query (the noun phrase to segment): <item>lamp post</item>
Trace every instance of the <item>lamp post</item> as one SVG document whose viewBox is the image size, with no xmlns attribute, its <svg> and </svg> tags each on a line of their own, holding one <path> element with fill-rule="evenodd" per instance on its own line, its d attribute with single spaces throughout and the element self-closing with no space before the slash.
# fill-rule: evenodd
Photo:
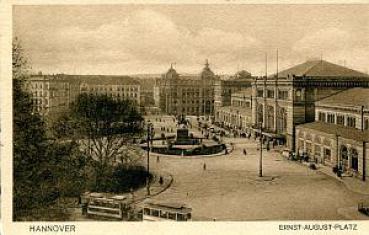
<svg viewBox="0 0 369 235">
<path fill-rule="evenodd" d="M 363 165 L 362 180 L 365 181 L 366 181 L 366 144 L 368 143 L 367 141 L 363 141 Z"/>
<path fill-rule="evenodd" d="M 340 178 L 342 171 L 341 173 L 342 169 L 342 157 L 343 156 L 339 157 L 340 153 L 339 148 L 339 136 L 341 136 L 336 133 L 336 162 L 337 172 L 337 176 L 339 176 Z"/>
<path fill-rule="evenodd" d="M 263 124 L 259 123 L 260 137 L 260 150 L 259 165 L 259 177 L 262 177 L 262 156 L 263 140 L 262 129 L 262 125 Z"/>
<path fill-rule="evenodd" d="M 147 191 L 147 195 L 150 195 L 150 178 L 149 180 L 150 172 L 150 145 L 151 137 L 153 129 L 153 127 L 151 123 L 148 123 L 147 128 L 147 174 L 146 183 Z"/>
</svg>

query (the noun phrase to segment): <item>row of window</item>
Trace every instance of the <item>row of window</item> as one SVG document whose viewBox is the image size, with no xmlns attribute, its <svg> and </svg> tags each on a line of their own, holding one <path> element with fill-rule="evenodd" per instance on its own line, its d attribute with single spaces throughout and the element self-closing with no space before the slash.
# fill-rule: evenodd
<svg viewBox="0 0 369 235">
<path fill-rule="evenodd" d="M 33 95 L 31 96 L 36 97 L 48 97 L 46 96 L 50 95 L 50 97 L 64 97 L 68 96 L 68 92 L 64 91 L 49 91 L 51 92 L 45 91 L 35 91 L 30 93 Z"/>
<path fill-rule="evenodd" d="M 146 215 L 163 218 L 166 219 L 181 221 L 186 221 L 191 219 L 191 215 L 190 213 L 184 214 L 180 213 L 170 212 L 162 210 L 158 210 L 154 209 L 144 208 L 143 212 L 145 216 Z"/>
<path fill-rule="evenodd" d="M 126 97 L 137 98 L 138 96 L 138 94 L 136 93 L 131 93 L 127 94 L 123 93 L 111 93 L 105 92 L 104 94 L 108 96 L 109 95 L 111 97 Z M 97 93 L 99 92 L 95 92 L 95 95 L 102 94 L 101 92 Z"/>
<path fill-rule="evenodd" d="M 49 90 L 50 86 L 49 88 L 49 83 L 44 84 L 42 83 L 30 82 L 28 86 L 28 88 L 31 87 L 29 88 L 36 89 L 42 89 Z M 58 82 L 56 83 L 52 83 L 56 85 L 57 85 L 59 89 L 67 89 L 69 88 L 69 84 L 65 82 L 62 83 Z"/>
<path fill-rule="evenodd" d="M 323 160 L 327 161 L 331 161 L 332 160 L 331 155 L 331 151 L 330 149 L 320 145 L 320 143 L 313 143 L 307 142 L 302 139 L 299 139 L 299 146 L 302 150 L 305 142 L 305 149 L 306 153 L 312 157 L 316 157 L 320 158 L 322 153 L 321 150 L 323 150 Z M 348 148 L 344 145 L 341 145 L 339 152 L 340 158 L 342 159 L 343 167 L 347 169 L 349 166 L 353 170 L 358 171 L 359 162 L 358 160 L 358 156 L 359 156 L 358 152 L 355 148 L 351 149 L 351 155 L 350 153 L 351 158 L 349 156 L 349 152 Z M 352 162 L 349 164 L 350 158 Z M 313 150 L 313 146 L 314 148 L 314 153 Z"/>
<path fill-rule="evenodd" d="M 288 98 L 288 91 L 284 90 L 278 90 L 278 97 L 276 98 L 283 100 L 287 100 Z M 266 97 L 269 98 L 275 98 L 275 94 L 274 90 L 267 90 L 266 93 Z M 264 97 L 264 91 L 262 90 L 257 90 L 257 97 Z"/>
<path fill-rule="evenodd" d="M 100 87 L 92 87 L 88 90 L 93 91 L 111 91 L 116 90 L 112 88 L 114 87 L 111 87 L 107 88 L 109 87 L 98 86 Z M 117 86 L 116 91 L 125 91 L 130 92 L 128 91 L 133 91 L 137 92 L 138 91 L 138 87 L 118 87 Z M 83 87 L 82 86 L 81 91 L 87 91 L 88 89 L 87 87 Z"/>
<path fill-rule="evenodd" d="M 232 106 L 235 107 L 243 107 L 250 108 L 251 106 L 251 102 L 244 101 L 234 100 L 232 102 Z"/>
<path fill-rule="evenodd" d="M 346 116 L 341 114 L 327 113 L 323 112 L 319 112 L 318 115 L 318 120 L 322 122 L 325 122 L 339 125 L 351 127 L 356 128 L 356 126 L 357 118 L 353 116 Z M 369 129 L 369 119 L 365 119 L 364 124 L 364 129 Z"/>
<path fill-rule="evenodd" d="M 315 146 L 314 155 L 317 156 L 321 156 L 322 152 L 321 151 L 323 147 L 323 156 L 322 156 L 325 161 L 331 162 L 331 149 L 326 147 L 321 146 L 316 144 Z M 306 151 L 308 154 L 312 154 L 312 143 L 307 143 L 306 141 Z M 303 150 L 304 143 L 305 141 L 301 139 L 299 139 L 299 146 L 300 150 Z"/>
<path fill-rule="evenodd" d="M 43 103 L 42 99 L 32 99 L 32 105 L 42 105 L 44 103 L 46 105 L 50 104 L 49 103 L 49 100 L 47 99 L 45 99 Z"/>
</svg>

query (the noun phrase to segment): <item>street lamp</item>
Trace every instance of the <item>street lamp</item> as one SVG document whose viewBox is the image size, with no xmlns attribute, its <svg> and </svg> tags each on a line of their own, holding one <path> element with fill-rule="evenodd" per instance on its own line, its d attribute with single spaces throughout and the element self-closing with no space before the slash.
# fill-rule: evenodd
<svg viewBox="0 0 369 235">
<path fill-rule="evenodd" d="M 152 138 L 153 131 L 153 127 L 152 123 L 148 123 L 147 128 L 147 175 L 146 179 L 147 195 L 150 195 L 150 184 L 149 180 L 150 172 L 150 160 L 149 162 L 150 156 L 150 142 Z"/>
<path fill-rule="evenodd" d="M 259 165 L 259 177 L 262 177 L 262 157 L 263 141 L 262 129 L 262 125 L 263 124 L 259 123 L 260 137 L 260 150 Z"/>
<path fill-rule="evenodd" d="M 339 138 L 340 136 L 337 132 L 336 135 L 336 164 L 337 172 L 337 176 L 341 177 L 343 164 L 342 162 L 343 160 L 342 161 L 342 157 L 343 156 L 339 157 L 340 153 L 339 146 Z"/>
</svg>

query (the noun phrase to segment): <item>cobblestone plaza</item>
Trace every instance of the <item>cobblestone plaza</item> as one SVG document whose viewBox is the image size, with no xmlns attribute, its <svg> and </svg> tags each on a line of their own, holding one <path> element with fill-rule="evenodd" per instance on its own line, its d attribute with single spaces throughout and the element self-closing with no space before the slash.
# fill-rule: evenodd
<svg viewBox="0 0 369 235">
<path fill-rule="evenodd" d="M 369 191 L 359 190 L 360 186 L 356 188 L 347 188 L 345 182 L 339 181 L 337 177 L 326 173 L 323 169 L 313 170 L 298 162 L 288 160 L 282 156 L 280 152 L 273 150 L 267 151 L 263 149 L 263 177 L 258 177 L 259 152 L 258 148 L 259 142 L 245 138 L 224 138 L 225 143 L 232 143 L 233 151 L 226 155 L 203 157 L 160 156 L 160 162 L 156 161 L 156 156 L 151 157 L 150 163 L 154 172 L 169 172 L 174 179 L 170 188 L 153 198 L 158 200 L 184 202 L 192 206 L 194 220 L 306 220 L 322 219 L 327 220 L 350 219 L 365 219 L 365 217 L 357 212 L 357 203 L 369 199 Z M 199 130 L 195 127 L 189 131 L 195 132 Z M 245 148 L 248 154 L 242 153 Z M 205 162 L 206 170 L 202 169 Z M 164 118 L 162 124 L 166 123 Z"/>
</svg>

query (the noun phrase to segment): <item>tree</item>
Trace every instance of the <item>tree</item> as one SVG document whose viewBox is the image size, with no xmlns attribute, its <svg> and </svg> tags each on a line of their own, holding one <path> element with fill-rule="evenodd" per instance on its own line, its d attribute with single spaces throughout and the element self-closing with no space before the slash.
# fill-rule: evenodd
<svg viewBox="0 0 369 235">
<path fill-rule="evenodd" d="M 14 179 L 13 195 L 14 209 L 14 217 L 17 218 L 21 210 L 40 207 L 42 205 L 46 205 L 54 201 L 58 193 L 54 191 L 52 187 L 54 179 L 48 160 L 49 143 L 45 133 L 45 125 L 40 115 L 32 112 L 32 102 L 30 96 L 27 92 L 23 91 L 24 81 L 27 76 L 27 62 L 23 55 L 23 50 L 16 38 L 13 44 L 13 138 L 13 163 L 14 169 L 13 173 Z"/>
<path fill-rule="evenodd" d="M 100 191 L 106 190 L 106 186 L 103 182 L 108 182 L 113 170 L 112 167 L 118 164 L 125 166 L 134 165 L 139 160 L 138 156 L 140 155 L 130 142 L 134 136 L 142 133 L 142 125 L 143 119 L 141 115 L 137 110 L 135 105 L 130 100 L 124 100 L 120 101 L 106 95 L 81 94 L 71 106 L 71 113 L 61 117 L 54 127 L 57 136 L 72 139 L 77 142 L 84 153 L 92 164 L 95 175 L 95 190 Z"/>
</svg>

